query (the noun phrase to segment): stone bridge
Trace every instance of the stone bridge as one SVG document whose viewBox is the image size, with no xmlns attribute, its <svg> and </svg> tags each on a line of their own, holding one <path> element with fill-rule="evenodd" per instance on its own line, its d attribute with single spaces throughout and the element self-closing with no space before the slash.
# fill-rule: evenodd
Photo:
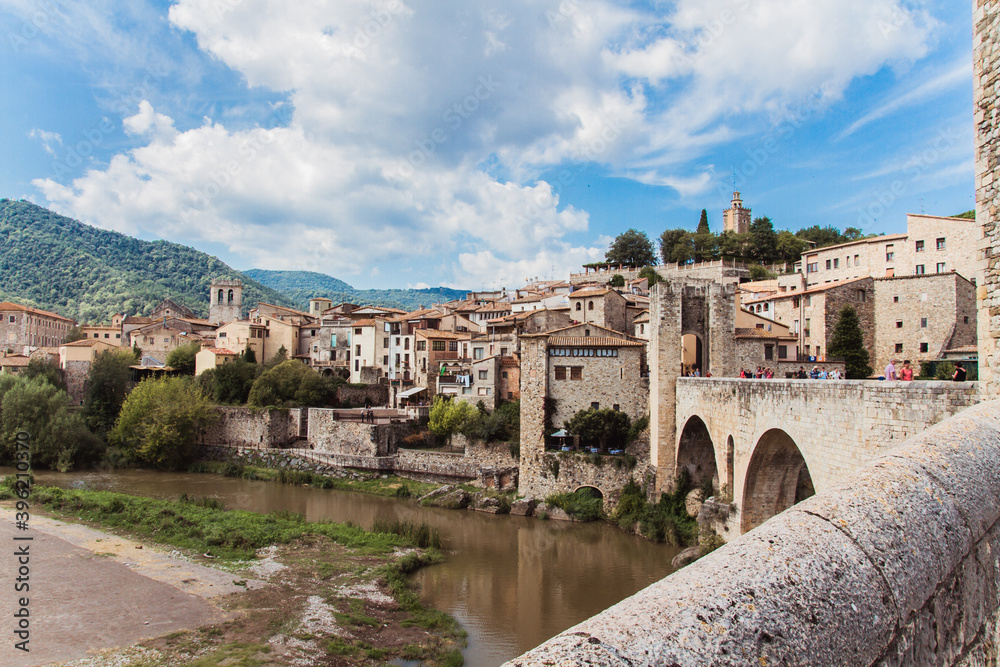
<svg viewBox="0 0 1000 667">
<path fill-rule="evenodd" d="M 700 378 L 678 378 L 676 386 L 676 437 L 674 449 L 658 461 L 657 476 L 667 480 L 686 469 L 696 484 L 709 477 L 720 496 L 732 498 L 736 506 L 722 536 L 728 540 L 747 531 L 799 501 L 849 479 L 860 468 L 895 445 L 978 402 L 976 383 L 788 380 L 755 380 Z"/>
</svg>

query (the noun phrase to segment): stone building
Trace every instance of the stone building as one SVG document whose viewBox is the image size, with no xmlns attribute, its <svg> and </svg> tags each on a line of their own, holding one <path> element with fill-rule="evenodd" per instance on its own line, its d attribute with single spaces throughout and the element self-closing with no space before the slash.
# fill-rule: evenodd
<svg viewBox="0 0 1000 667">
<path fill-rule="evenodd" d="M 75 405 L 83 405 L 87 388 L 86 384 L 91 365 L 97 354 L 104 351 L 118 349 L 118 347 L 100 340 L 90 339 L 85 339 L 61 345 L 59 349 L 59 366 L 63 373 L 71 403 Z"/>
<path fill-rule="evenodd" d="M 216 330 L 216 336 L 215 340 L 218 347 L 229 349 L 241 353 L 248 348 L 253 350 L 257 362 L 261 364 L 264 360 L 264 342 L 267 330 L 263 324 L 258 324 L 245 320 L 237 320 L 226 323 Z"/>
<path fill-rule="evenodd" d="M 535 354 L 544 354 L 547 392 L 546 397 L 550 405 L 549 419 L 551 427 L 560 427 L 578 412 L 591 408 L 611 408 L 625 412 L 633 420 L 645 416 L 648 405 L 648 383 L 641 373 L 644 343 L 603 327 L 581 324 L 543 334 L 531 334 L 521 337 L 541 341 L 540 347 L 533 347 Z"/>
<path fill-rule="evenodd" d="M 570 312 L 570 317 L 575 321 L 583 323 L 593 323 L 621 333 L 628 332 L 627 302 L 625 298 L 613 289 L 606 288 L 586 289 L 569 294 Z"/>
<path fill-rule="evenodd" d="M 501 358 L 499 394 L 501 399 L 511 401 L 520 399 L 520 363 L 518 358 L 513 356 L 505 356 Z"/>
<path fill-rule="evenodd" d="M 723 215 L 723 232 L 745 233 L 749 232 L 751 223 L 751 208 L 744 208 L 739 192 L 734 192 L 730 209 L 724 210 Z"/>
<path fill-rule="evenodd" d="M 1000 253 L 996 250 L 1000 245 L 1000 226 L 996 223 L 1000 210 L 1000 109 L 997 105 L 997 92 L 1000 85 L 1000 12 L 995 1 L 973 0 L 974 50 L 974 91 L 976 219 L 982 230 L 982 241 L 975 257 L 985 259 L 977 286 L 978 321 L 979 371 L 981 394 L 984 400 L 1000 398 L 1000 355 L 997 344 L 1000 333 Z"/>
<path fill-rule="evenodd" d="M 224 364 L 234 361 L 240 354 L 235 351 L 223 348 L 204 348 L 195 355 L 195 376 L 200 375 L 207 370 L 214 369 Z"/>
<path fill-rule="evenodd" d="M 210 293 L 209 322 L 218 325 L 234 321 L 240 320 L 242 316 L 242 281 L 235 279 L 217 278 L 211 282 Z"/>
<path fill-rule="evenodd" d="M 42 310 L 10 302 L 0 302 L 0 345 L 7 350 L 28 355 L 36 348 L 58 346 L 62 344 L 70 330 L 75 325 L 75 321 L 52 312 Z"/>
<path fill-rule="evenodd" d="M 865 335 L 865 346 L 871 358 L 875 359 L 874 284 L 873 278 L 865 277 L 852 280 L 819 284 L 802 291 L 781 292 L 758 298 L 745 300 L 744 305 L 750 311 L 789 326 L 792 334 L 798 337 L 798 359 L 821 361 L 825 359 L 831 336 L 844 306 L 851 305 L 857 311 L 861 327 Z"/>
<path fill-rule="evenodd" d="M 112 316 L 110 325 L 80 325 L 79 329 L 81 333 L 85 338 L 101 340 L 119 346 L 128 339 L 122 337 L 122 324 L 125 318 L 123 314 L 116 314 Z"/>
<path fill-rule="evenodd" d="M 936 275 L 901 276 L 874 280 L 875 314 L 875 353 L 872 364 L 878 373 L 886 366 L 891 358 L 910 359 L 919 373 L 918 361 L 942 359 L 946 351 L 976 344 L 976 322 L 975 285 L 955 271 Z"/>
<path fill-rule="evenodd" d="M 155 320 L 151 323 L 129 331 L 128 346 L 137 346 L 142 349 L 144 355 L 149 356 L 160 361 L 165 361 L 170 352 L 179 347 L 194 342 L 203 343 L 203 333 L 214 332 L 214 327 L 204 320 L 186 319 L 175 317 L 165 317 L 161 320 Z"/>
<path fill-rule="evenodd" d="M 980 262 L 978 249 L 982 231 L 975 220 L 959 218 L 909 214 L 907 218 L 907 233 L 875 237 L 807 251 L 796 265 L 796 271 L 805 274 L 807 286 L 869 276 L 874 278 L 956 272 L 970 280 L 975 280 Z"/>
</svg>

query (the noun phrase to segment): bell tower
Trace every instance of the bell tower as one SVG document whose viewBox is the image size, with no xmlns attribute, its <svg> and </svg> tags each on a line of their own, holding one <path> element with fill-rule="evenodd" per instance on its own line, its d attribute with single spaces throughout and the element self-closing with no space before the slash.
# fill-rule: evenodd
<svg viewBox="0 0 1000 667">
<path fill-rule="evenodd" d="M 723 231 L 729 231 L 737 233 L 744 233 L 749 232 L 751 221 L 751 208 L 744 208 L 739 191 L 733 193 L 733 197 L 730 209 L 724 210 L 723 215 Z"/>
<path fill-rule="evenodd" d="M 240 319 L 242 314 L 242 282 L 238 279 L 218 278 L 211 281 L 210 292 L 210 298 L 209 321 L 213 324 L 220 325 Z"/>
</svg>

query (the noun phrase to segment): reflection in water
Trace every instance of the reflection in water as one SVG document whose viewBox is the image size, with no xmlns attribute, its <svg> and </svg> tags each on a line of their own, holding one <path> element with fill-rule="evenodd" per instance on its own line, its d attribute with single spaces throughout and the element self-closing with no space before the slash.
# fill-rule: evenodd
<svg viewBox="0 0 1000 667">
<path fill-rule="evenodd" d="M 453 614 L 470 634 L 465 664 L 471 667 L 496 665 L 529 649 L 667 575 L 677 549 L 649 543 L 604 524 L 579 524 L 422 507 L 411 501 L 208 475 L 139 471 L 65 473 L 37 472 L 36 481 L 41 484 L 105 490 L 163 498 L 175 498 L 182 494 L 220 498 L 227 509 L 243 509 L 257 512 L 286 511 L 302 513 L 309 520 L 351 521 L 369 529 L 376 518 L 426 523 L 440 530 L 447 561 L 418 571 L 413 580 L 420 586 L 425 603 Z M 1 475 L 12 471 L 0 468 Z"/>
</svg>

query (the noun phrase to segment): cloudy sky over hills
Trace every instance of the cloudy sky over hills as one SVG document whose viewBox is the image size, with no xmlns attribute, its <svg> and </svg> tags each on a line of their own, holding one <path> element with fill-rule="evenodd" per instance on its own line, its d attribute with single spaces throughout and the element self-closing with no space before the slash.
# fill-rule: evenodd
<svg viewBox="0 0 1000 667">
<path fill-rule="evenodd" d="M 563 277 L 584 262 L 600 260 L 612 236 L 631 226 L 655 236 L 668 227 L 694 228 L 703 207 L 717 231 L 735 183 L 755 215 L 769 215 L 779 228 L 830 225 L 890 233 L 904 230 L 906 212 L 950 215 L 973 208 L 971 18 L 969 3 L 934 0 L 676 0 L 669 2 L 404 0 L 279 2 L 275 0 L 198 0 L 67 3 L 56 0 L 0 0 L 0 141 L 0 196 L 25 198 L 100 227 L 195 245 L 240 268 L 303 269 L 326 272 L 360 287 L 447 285 L 473 287 L 520 283 L 527 277 Z"/>
</svg>

